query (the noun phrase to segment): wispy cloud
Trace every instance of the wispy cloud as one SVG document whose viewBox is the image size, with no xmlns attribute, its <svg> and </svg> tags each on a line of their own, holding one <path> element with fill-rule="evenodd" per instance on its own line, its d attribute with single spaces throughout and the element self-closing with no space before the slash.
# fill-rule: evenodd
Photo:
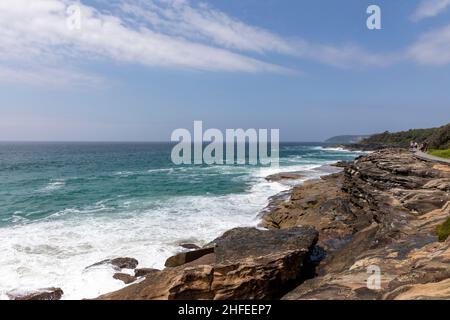
<svg viewBox="0 0 450 320">
<path fill-rule="evenodd" d="M 418 21 L 423 19 L 432 17 L 436 16 L 445 10 L 450 6 L 450 0 L 422 0 L 421 2 L 411 17 L 412 21 Z"/>
<path fill-rule="evenodd" d="M 65 68 L 39 67 L 32 66 L 28 67 L 20 66 L 9 67 L 0 65 L 0 82 L 5 83 L 18 83 L 39 86 L 44 86 L 61 87 L 71 85 L 83 87 L 86 86 L 101 86 L 105 84 L 105 80 L 101 77 L 96 75 L 83 72 L 75 69 Z"/>
<path fill-rule="evenodd" d="M 247 24 L 224 13 L 203 2 L 193 3 L 187 0 L 92 0 L 90 6 L 69 0 L 17 0 L 13 1 L 0 1 L 0 81 L 12 81 L 43 84 L 57 77 L 60 83 L 102 83 L 101 77 L 84 70 L 86 62 L 101 61 L 136 64 L 151 67 L 192 69 L 212 72 L 283 73 L 298 72 L 273 62 L 279 56 L 287 56 L 300 60 L 306 60 L 333 66 L 346 68 L 389 65 L 405 59 L 429 64 L 448 63 L 444 53 L 437 53 L 438 48 L 448 48 L 449 39 L 445 30 L 424 35 L 408 49 L 393 53 L 372 53 L 354 44 L 333 45 L 325 43 L 317 43 L 299 38 L 287 38 L 265 29 Z M 75 3 L 80 5 L 82 11 L 81 30 L 70 30 L 67 26 L 67 7 Z M 433 11 L 422 9 L 429 14 Z"/>
<path fill-rule="evenodd" d="M 79 59 L 104 58 L 123 62 L 140 64 L 150 66 L 188 68 L 211 71 L 270 72 L 288 72 L 285 68 L 250 57 L 224 49 L 157 32 L 147 28 L 131 28 L 121 17 L 105 14 L 90 6 L 81 5 L 82 13 L 81 30 L 71 30 L 66 26 L 67 19 L 66 12 L 68 5 L 74 2 L 62 0 L 16 0 L 12 2 L 0 1 L 0 65 L 7 66 L 11 70 L 14 66 L 24 62 L 56 68 L 65 69 L 67 65 Z M 31 79 L 31 75 L 28 71 L 23 77 Z M 17 74 L 24 72 L 18 68 Z"/>
<path fill-rule="evenodd" d="M 346 67 L 365 65 L 383 65 L 390 61 L 388 57 L 368 52 L 355 45 L 349 44 L 338 46 L 314 43 L 298 38 L 285 38 L 261 28 L 249 25 L 211 7 L 204 3 L 195 6 L 187 0 L 151 0 L 145 1 L 115 0 L 115 6 L 132 17 L 132 21 L 148 25 L 159 32 L 181 37 L 194 41 L 199 41 L 241 52 L 250 52 L 256 54 L 277 54 L 306 59 L 335 66 Z"/>
<path fill-rule="evenodd" d="M 426 33 L 420 36 L 418 40 L 408 48 L 407 52 L 407 56 L 420 64 L 431 65 L 445 65 L 450 63 L 450 25 Z"/>
<path fill-rule="evenodd" d="M 180 0 L 120 1 L 116 1 L 116 6 L 126 13 L 132 16 L 134 21 L 150 25 L 152 29 L 156 30 L 161 33 L 169 34 L 173 36 L 178 36 L 195 41 L 205 42 L 229 49 L 253 52 L 261 54 L 271 52 L 292 55 L 296 55 L 296 49 L 289 40 L 283 38 L 275 34 L 260 28 L 248 25 L 225 14 L 215 9 L 204 3 L 196 5 L 184 0 Z"/>
</svg>

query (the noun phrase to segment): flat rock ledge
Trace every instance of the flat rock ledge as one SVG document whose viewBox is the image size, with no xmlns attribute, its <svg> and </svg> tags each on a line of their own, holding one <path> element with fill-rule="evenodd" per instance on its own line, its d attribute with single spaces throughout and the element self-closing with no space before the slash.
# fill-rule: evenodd
<svg viewBox="0 0 450 320">
<path fill-rule="evenodd" d="M 278 182 L 290 180 L 298 180 L 303 179 L 306 177 L 302 174 L 293 172 L 283 172 L 281 173 L 273 174 L 268 176 L 265 178 L 267 181 L 274 182 Z"/>
<path fill-rule="evenodd" d="M 177 265 L 146 276 L 145 280 L 128 286 L 118 291 L 100 296 L 98 299 L 113 300 L 141 300 L 164 299 L 174 300 L 185 299 L 270 299 L 279 298 L 302 280 L 307 266 L 306 262 L 318 239 L 318 233 L 312 226 L 298 227 L 287 230 L 262 230 L 254 228 L 236 228 L 228 231 L 208 245 L 202 249 L 186 252 L 168 259 L 167 265 Z"/>
</svg>

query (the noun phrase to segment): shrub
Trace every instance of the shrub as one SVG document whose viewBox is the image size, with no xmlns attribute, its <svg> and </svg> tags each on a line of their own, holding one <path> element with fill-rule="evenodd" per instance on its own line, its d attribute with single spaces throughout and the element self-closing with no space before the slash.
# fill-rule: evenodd
<svg viewBox="0 0 450 320">
<path fill-rule="evenodd" d="M 436 229 L 436 234 L 438 238 L 439 241 L 442 242 L 446 241 L 450 233 L 450 218 L 449 218 L 442 224 L 437 226 Z"/>
</svg>

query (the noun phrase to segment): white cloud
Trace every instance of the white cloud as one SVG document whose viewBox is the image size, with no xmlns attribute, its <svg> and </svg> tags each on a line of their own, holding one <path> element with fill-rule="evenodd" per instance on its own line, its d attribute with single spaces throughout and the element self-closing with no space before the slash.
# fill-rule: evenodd
<svg viewBox="0 0 450 320">
<path fill-rule="evenodd" d="M 411 18 L 415 21 L 418 21 L 426 18 L 433 17 L 439 14 L 449 7 L 450 5 L 450 0 L 422 0 L 416 10 L 413 14 Z"/>
<path fill-rule="evenodd" d="M 445 65 L 450 63 L 450 25 L 445 26 L 445 27 L 431 31 L 420 36 L 418 40 L 414 44 L 410 46 L 407 52 L 408 57 L 419 63 L 427 65 Z"/>
<path fill-rule="evenodd" d="M 153 31 L 147 28 L 131 28 L 119 17 L 101 13 L 92 7 L 82 5 L 82 19 L 81 30 L 70 30 L 66 24 L 66 7 L 73 2 L 62 0 L 16 0 L 12 2 L 0 1 L 0 65 L 7 66 L 9 71 L 16 65 L 24 62 L 29 63 L 33 62 L 37 65 L 44 65 L 50 69 L 65 69 L 68 64 L 79 59 L 105 58 L 123 62 L 141 64 L 149 66 L 192 68 L 200 70 L 218 71 L 265 72 L 287 72 L 287 69 L 221 48 L 199 43 Z M 19 76 L 24 70 L 18 69 L 16 78 L 22 78 L 32 79 L 31 71 Z"/>
<path fill-rule="evenodd" d="M 277 35 L 260 28 L 248 25 L 204 4 L 196 6 L 185 0 L 166 0 L 132 1 L 119 1 L 117 6 L 123 11 L 144 22 L 149 23 L 152 27 L 160 32 L 188 38 L 192 40 L 199 41 L 211 42 L 218 46 L 230 49 L 260 53 L 275 52 L 291 55 L 296 55 L 296 49 L 291 42 Z"/>
<path fill-rule="evenodd" d="M 302 39 L 288 39 L 258 27 L 251 26 L 229 16 L 203 3 L 197 6 L 192 5 L 188 0 L 156 0 L 138 1 L 134 0 L 120 1 L 115 0 L 116 6 L 126 13 L 132 16 L 134 21 L 144 22 L 160 32 L 182 37 L 195 41 L 203 41 L 232 50 L 237 50 L 243 52 L 251 52 L 257 54 L 278 54 L 307 59 L 335 66 L 344 67 L 367 65 L 384 65 L 390 60 L 386 56 L 369 53 L 354 45 L 347 45 L 337 46 L 311 43 Z"/>
<path fill-rule="evenodd" d="M 180 37 L 194 41 L 201 41 L 214 44 L 228 49 L 262 55 L 273 54 L 279 54 L 321 63 L 332 66 L 348 68 L 375 66 L 381 67 L 403 62 L 417 62 L 422 64 L 435 65 L 450 63 L 448 57 L 450 40 L 447 36 L 446 28 L 424 34 L 415 42 L 411 45 L 393 52 L 382 53 L 370 52 L 357 45 L 351 44 L 333 45 L 316 43 L 302 39 L 288 39 L 258 27 L 251 26 L 229 16 L 205 4 L 194 6 L 189 0 L 110 0 L 123 12 L 129 15 L 134 23 L 139 23 L 149 26 L 158 32 Z M 423 0 L 416 13 L 418 19 L 438 14 L 450 5 L 450 0 Z"/>
<path fill-rule="evenodd" d="M 58 87 L 71 85 L 80 86 L 100 86 L 104 85 L 104 79 L 96 75 L 80 72 L 82 71 L 60 68 L 38 67 L 29 66 L 31 67 L 26 68 L 22 66 L 9 67 L 0 65 L 0 82 L 5 83 L 19 83 L 37 86 L 45 86 L 49 85 L 54 87 Z"/>
<path fill-rule="evenodd" d="M 203 3 L 195 4 L 187 0 L 93 0 L 98 6 L 81 5 L 82 11 L 81 30 L 70 30 L 67 26 L 67 7 L 76 2 L 69 0 L 15 0 L 11 1 L 0 1 L 0 81 L 12 81 L 43 84 L 59 77 L 59 83 L 102 83 L 100 77 L 84 71 L 86 62 L 102 61 L 137 64 L 150 67 L 178 68 L 208 71 L 289 73 L 294 71 L 282 66 L 264 61 L 279 55 L 302 59 L 339 67 L 386 66 L 403 59 L 412 59 L 421 63 L 446 63 L 445 53 L 439 53 L 435 48 L 446 48 L 449 41 L 446 37 L 436 38 L 429 34 L 422 36 L 406 53 L 381 54 L 369 52 L 356 45 L 350 44 L 336 45 L 315 43 L 301 39 L 286 38 L 262 28 L 249 25 Z"/>
</svg>

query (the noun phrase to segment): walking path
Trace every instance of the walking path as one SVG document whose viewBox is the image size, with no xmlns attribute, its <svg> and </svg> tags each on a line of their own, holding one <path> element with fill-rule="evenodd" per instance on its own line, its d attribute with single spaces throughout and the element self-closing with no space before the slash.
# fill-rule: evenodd
<svg viewBox="0 0 450 320">
<path fill-rule="evenodd" d="M 441 163 L 448 164 L 450 165 L 450 159 L 447 159 L 435 156 L 419 151 L 415 151 L 414 154 L 417 158 L 428 161 L 437 162 Z"/>
</svg>

